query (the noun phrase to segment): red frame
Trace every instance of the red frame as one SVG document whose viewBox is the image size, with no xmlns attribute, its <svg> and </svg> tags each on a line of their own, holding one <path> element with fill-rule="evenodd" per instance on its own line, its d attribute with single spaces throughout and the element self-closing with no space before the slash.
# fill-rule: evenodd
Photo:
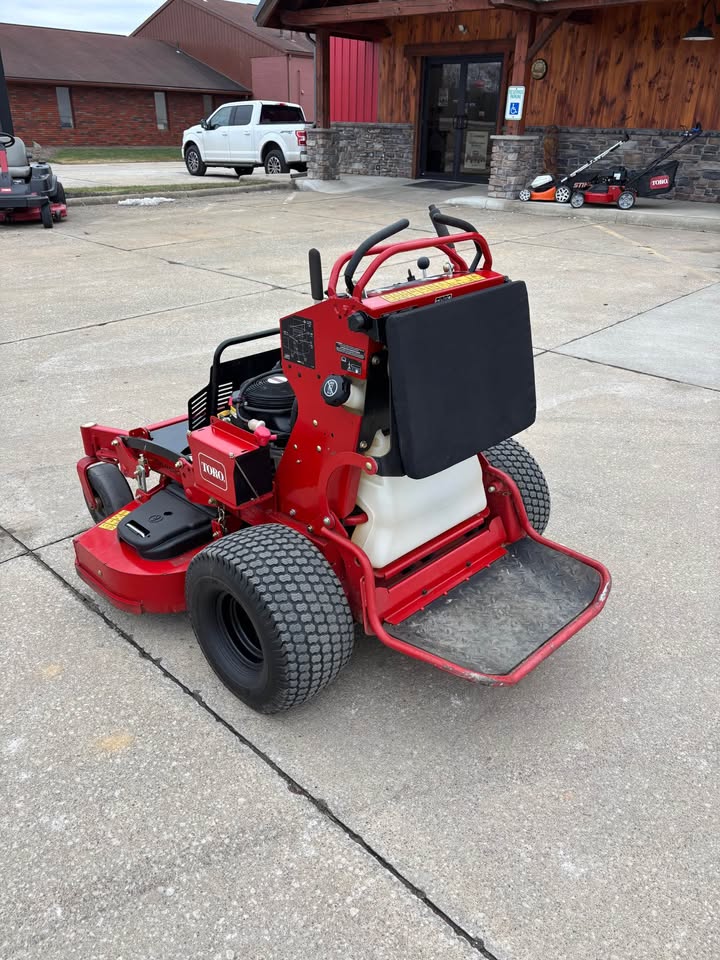
<svg viewBox="0 0 720 960">
<path fill-rule="evenodd" d="M 226 481 L 238 458 L 268 443 L 267 431 L 249 432 L 219 418 L 187 436 L 193 459 L 180 458 L 172 463 L 156 455 L 127 446 L 121 438 L 131 436 L 148 439 L 155 429 L 185 420 L 185 416 L 129 431 L 90 424 L 81 428 L 85 456 L 77 467 L 87 504 L 95 505 L 87 474 L 97 462 L 113 462 L 129 477 L 151 470 L 160 474 L 160 483 L 124 509 L 132 510 L 172 480 L 181 483 L 190 501 L 223 505 L 225 524 L 214 523 L 215 538 L 249 524 L 282 523 L 304 534 L 322 551 L 343 585 L 355 619 L 389 647 L 467 679 L 499 685 L 513 685 L 601 611 L 607 597 L 611 579 L 604 565 L 542 538 L 530 527 L 519 491 L 511 478 L 494 468 L 480 455 L 487 500 L 487 509 L 380 570 L 373 569 L 365 552 L 352 542 L 353 525 L 343 523 L 355 506 L 360 473 L 377 473 L 375 460 L 358 452 L 362 417 L 343 406 L 328 406 L 321 396 L 321 383 L 329 374 L 347 374 L 341 364 L 343 346 L 358 364 L 355 383 L 365 381 L 374 357 L 383 347 L 366 332 L 353 332 L 347 318 L 359 310 L 374 320 L 401 307 L 416 306 L 505 282 L 502 275 L 492 270 L 492 258 L 485 239 L 475 232 L 373 247 L 366 255 L 372 259 L 349 296 L 336 294 L 341 271 L 354 252 L 343 254 L 332 267 L 328 298 L 303 311 L 323 334 L 315 338 L 315 365 L 312 369 L 284 359 L 282 367 L 298 398 L 299 414 L 269 493 L 247 503 L 237 503 L 233 484 Z M 601 580 L 592 604 L 506 676 L 485 675 L 457 665 L 391 637 L 383 624 L 398 623 L 504 555 L 507 545 L 526 535 L 595 568 Z M 199 548 L 168 561 L 144 561 L 118 539 L 110 518 L 75 539 L 76 565 L 80 576 L 113 604 L 131 612 L 174 612 L 184 609 L 184 581 L 187 567 Z M 390 256 L 432 247 L 447 255 L 454 269 L 452 274 L 363 295 L 376 271 Z M 483 266 L 472 273 L 452 243 L 473 240 L 483 252 Z M 426 561 L 415 571 L 411 567 L 421 558 Z M 210 462 L 210 471 L 202 467 L 203 458 Z"/>
</svg>

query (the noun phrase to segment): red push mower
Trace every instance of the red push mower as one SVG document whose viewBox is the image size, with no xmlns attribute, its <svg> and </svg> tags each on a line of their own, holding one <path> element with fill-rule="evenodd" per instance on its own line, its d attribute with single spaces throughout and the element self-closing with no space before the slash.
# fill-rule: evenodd
<svg viewBox="0 0 720 960">
<path fill-rule="evenodd" d="M 518 196 L 521 201 L 555 201 L 561 203 L 569 202 L 574 191 L 590 186 L 593 181 L 586 177 L 578 178 L 579 174 L 583 173 L 620 147 L 630 139 L 626 133 L 623 138 L 570 173 L 559 179 L 547 173 L 536 176 L 529 185 L 521 190 Z"/>
<path fill-rule="evenodd" d="M 281 319 L 279 327 L 225 340 L 216 348 L 207 385 L 189 399 L 187 414 L 131 431 L 88 423 L 81 428 L 85 454 L 76 467 L 95 526 L 75 539 L 76 568 L 83 580 L 118 608 L 135 613 L 188 612 L 203 653 L 224 684 L 243 701 L 264 714 L 283 710 L 309 699 L 333 679 L 352 654 L 355 623 L 393 649 L 467 679 L 497 685 L 514 685 L 602 610 L 611 582 L 604 565 L 543 538 L 551 507 L 546 480 L 534 459 L 512 436 L 532 424 L 537 414 L 527 287 L 493 270 L 489 245 L 472 225 L 430 209 L 437 236 L 384 244 L 410 224 L 404 219 L 380 231 L 335 262 L 325 296 L 318 250 L 309 251 L 313 305 Z M 375 286 L 377 270 L 391 258 L 418 252 L 421 275 L 391 286 Z M 428 277 L 429 253 L 442 254 L 443 272 Z M 467 240 L 475 249 L 469 266 L 456 247 Z M 280 334 L 280 348 L 257 350 L 262 340 Z M 252 346 L 255 352 L 229 358 L 229 353 Z M 364 258 L 372 258 L 357 280 L 355 274 Z M 159 482 L 148 488 L 148 474 L 159 474 Z M 134 497 L 126 478 L 138 481 Z"/>
<path fill-rule="evenodd" d="M 54 223 L 67 217 L 67 209 L 64 189 L 47 163 L 33 163 L 23 141 L 8 133 L 0 132 L 0 222 L 10 223 L 26 221 L 40 221 L 45 228 L 52 228 Z"/>
<path fill-rule="evenodd" d="M 588 186 L 575 189 L 570 199 L 571 206 L 577 210 L 587 203 L 598 205 L 616 205 L 622 210 L 629 210 L 634 206 L 638 196 L 645 198 L 656 198 L 666 194 L 674 189 L 679 162 L 664 163 L 670 156 L 703 134 L 702 126 L 698 123 L 695 127 L 682 133 L 679 142 L 666 150 L 641 171 L 630 174 L 625 167 L 616 168 L 610 175 L 597 178 Z"/>
</svg>

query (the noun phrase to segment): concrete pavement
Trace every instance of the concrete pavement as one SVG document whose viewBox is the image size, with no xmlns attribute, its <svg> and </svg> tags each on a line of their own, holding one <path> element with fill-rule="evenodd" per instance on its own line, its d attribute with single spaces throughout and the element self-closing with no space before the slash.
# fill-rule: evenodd
<svg viewBox="0 0 720 960">
<path fill-rule="evenodd" d="M 0 267 L 6 310 L 3 331 L 5 430 L 0 506 L 0 572 L 6 625 L 0 653 L 4 708 L 0 738 L 0 844 L 8 851 L 0 957 L 225 957 L 491 956 L 503 960 L 714 959 L 718 937 L 719 849 L 717 515 L 718 393 L 707 379 L 720 305 L 720 245 L 713 234 L 646 229 L 466 210 L 489 239 L 498 269 L 527 281 L 533 310 L 539 418 L 523 439 L 548 474 L 554 502 L 549 536 L 603 560 L 613 572 L 615 587 L 606 611 L 516 689 L 475 688 L 360 639 L 350 666 L 322 696 L 290 714 L 268 720 L 245 709 L 212 676 L 183 617 L 132 619 L 90 595 L 73 572 L 70 536 L 88 524 L 73 466 L 80 452 L 77 424 L 91 419 L 129 427 L 177 412 L 206 379 L 212 348 L 224 337 L 262 327 L 308 302 L 306 249 L 320 246 L 327 274 L 333 258 L 382 225 L 407 214 L 416 236 L 427 232 L 426 205 L 453 195 L 392 185 L 347 196 L 298 192 L 184 201 L 158 208 L 80 208 L 52 232 L 30 227 L 0 231 Z M 32 266 L 31 285 L 7 268 L 10 249 Z M 408 267 L 389 267 L 386 276 L 399 280 Z M 63 277 L 63 296 L 49 286 Z"/>
</svg>

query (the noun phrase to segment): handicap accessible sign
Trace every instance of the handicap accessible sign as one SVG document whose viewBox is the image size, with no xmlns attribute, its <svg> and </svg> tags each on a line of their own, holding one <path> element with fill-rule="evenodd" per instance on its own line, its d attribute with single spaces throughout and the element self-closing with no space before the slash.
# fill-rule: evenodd
<svg viewBox="0 0 720 960">
<path fill-rule="evenodd" d="M 509 86 L 508 91 L 506 104 L 505 117 L 506 120 L 521 120 L 523 113 L 523 109 L 525 90 L 525 86 Z"/>
</svg>

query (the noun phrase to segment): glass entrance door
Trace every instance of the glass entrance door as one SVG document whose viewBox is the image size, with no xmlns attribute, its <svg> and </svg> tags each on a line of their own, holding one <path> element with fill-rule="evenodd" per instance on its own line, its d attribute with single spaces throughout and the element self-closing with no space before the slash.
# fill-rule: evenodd
<svg viewBox="0 0 720 960">
<path fill-rule="evenodd" d="M 502 58 L 489 58 L 427 59 L 425 71 L 420 175 L 429 178 L 487 181 L 490 170 L 490 136 L 497 131 L 500 92 L 502 77 Z"/>
</svg>

